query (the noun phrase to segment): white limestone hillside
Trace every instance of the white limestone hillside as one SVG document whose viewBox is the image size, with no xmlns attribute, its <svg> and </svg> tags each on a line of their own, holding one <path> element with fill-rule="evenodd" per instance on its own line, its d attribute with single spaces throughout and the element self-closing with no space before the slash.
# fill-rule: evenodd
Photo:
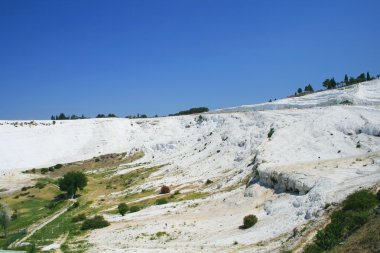
<svg viewBox="0 0 380 253">
<path fill-rule="evenodd" d="M 215 182 L 204 189 L 211 196 L 202 199 L 151 207 L 122 217 L 118 215 L 106 215 L 107 219 L 112 222 L 112 226 L 92 232 L 87 239 L 93 245 L 88 252 L 258 252 L 279 251 L 298 243 L 288 239 L 294 229 L 321 218 L 326 203 L 337 202 L 360 187 L 368 187 L 380 182 L 380 80 L 375 80 L 345 89 L 326 91 L 295 98 L 289 98 L 270 103 L 226 109 L 208 114 L 147 119 L 96 119 L 69 121 L 57 121 L 54 126 L 51 121 L 36 121 L 30 124 L 6 121 L 0 121 L 0 188 L 11 188 L 21 170 L 81 160 L 108 153 L 144 151 L 145 155 L 139 162 L 148 162 L 153 165 L 166 164 L 146 183 L 138 187 L 137 191 L 166 184 L 178 190 L 186 185 L 195 188 L 205 185 L 207 178 Z M 245 230 L 238 229 L 243 217 L 251 213 L 256 214 L 260 220 L 253 228 Z M 170 240 L 151 240 L 142 234 L 152 234 L 163 230 L 171 235 Z M 248 187 L 240 183 L 248 176 L 253 176 Z M 275 133 L 269 138 L 268 133 L 272 127 Z M 124 173 L 127 169 L 120 167 L 117 173 Z M 351 105 L 341 105 L 342 101 L 350 101 Z M 115 195 L 126 194 L 118 191 Z"/>
<path fill-rule="evenodd" d="M 246 105 L 235 107 L 220 109 L 216 111 L 221 112 L 231 112 L 252 110 L 256 111 L 269 110 L 274 110 L 296 108 L 300 109 L 305 108 L 329 106 L 342 104 L 365 105 L 380 105 L 380 95 L 378 87 L 380 80 L 376 78 L 375 80 L 354 85 L 344 87 L 337 89 L 317 92 L 304 96 L 286 98 L 270 102 L 252 105 Z"/>
</svg>

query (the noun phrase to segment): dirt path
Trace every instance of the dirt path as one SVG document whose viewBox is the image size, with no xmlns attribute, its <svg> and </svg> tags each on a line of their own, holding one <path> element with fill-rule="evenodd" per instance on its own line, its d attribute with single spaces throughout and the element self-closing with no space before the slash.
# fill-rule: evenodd
<svg viewBox="0 0 380 253">
<path fill-rule="evenodd" d="M 74 201 L 75 200 L 69 200 L 70 202 L 70 204 L 56 213 L 52 216 L 48 217 L 40 222 L 41 223 L 34 224 L 29 227 L 28 230 L 27 234 L 22 238 L 12 243 L 9 247 L 12 248 L 17 247 L 28 239 L 36 232 L 57 218 L 64 213 L 73 205 Z"/>
</svg>

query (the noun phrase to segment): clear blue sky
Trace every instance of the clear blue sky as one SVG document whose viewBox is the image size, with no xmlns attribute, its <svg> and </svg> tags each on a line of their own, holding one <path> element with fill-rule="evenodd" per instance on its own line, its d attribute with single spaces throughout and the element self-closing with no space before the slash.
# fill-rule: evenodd
<svg viewBox="0 0 380 253">
<path fill-rule="evenodd" d="M 120 116 L 141 113 L 162 115 L 197 106 L 206 106 L 212 109 L 261 102 L 290 95 L 298 88 L 310 83 L 316 88 L 321 88 L 321 83 L 327 76 L 342 80 L 345 72 L 355 77 L 362 72 L 380 73 L 380 1 L 318 0 L 313 1 L 297 0 L 258 1 L 218 0 L 129 0 L 118 1 L 74 0 L 0 0 L 0 119 L 49 119 L 50 115 L 62 112 L 90 116 L 100 113 L 114 113 Z"/>
</svg>

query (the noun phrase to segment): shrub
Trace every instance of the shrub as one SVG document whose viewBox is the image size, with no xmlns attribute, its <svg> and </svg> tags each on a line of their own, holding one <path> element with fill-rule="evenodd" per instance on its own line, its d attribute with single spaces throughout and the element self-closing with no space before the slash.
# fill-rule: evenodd
<svg viewBox="0 0 380 253">
<path fill-rule="evenodd" d="M 377 198 L 379 202 L 380 200 L 380 190 L 378 190 L 377 194 Z"/>
<path fill-rule="evenodd" d="M 376 206 L 377 202 L 377 200 L 374 194 L 367 190 L 362 190 L 357 192 L 356 192 L 347 197 L 347 198 L 343 203 L 343 210 L 347 211 L 348 210 L 359 211 L 368 210 Z"/>
<path fill-rule="evenodd" d="M 50 201 L 49 203 L 44 206 L 49 209 L 53 209 L 60 203 L 57 201 Z"/>
<path fill-rule="evenodd" d="M 54 169 L 59 169 L 63 167 L 63 165 L 61 164 L 56 164 L 54 167 Z"/>
<path fill-rule="evenodd" d="M 305 248 L 304 252 L 311 253 L 327 251 L 333 248 L 344 240 L 356 230 L 366 223 L 373 212 L 373 209 L 378 202 L 374 194 L 367 190 L 361 190 L 354 193 L 347 197 L 345 201 L 343 201 L 342 209 L 332 213 L 331 218 L 331 223 L 326 226 L 323 230 L 318 231 L 314 243 Z"/>
<path fill-rule="evenodd" d="M 42 168 L 41 171 L 42 174 L 46 174 L 49 170 L 48 168 Z"/>
<path fill-rule="evenodd" d="M 167 186 L 165 185 L 161 187 L 160 194 L 165 194 L 170 193 L 170 188 Z"/>
<path fill-rule="evenodd" d="M 72 218 L 72 222 L 76 223 L 77 222 L 86 220 L 86 215 L 82 213 L 83 214 L 78 214 L 78 215 Z"/>
<path fill-rule="evenodd" d="M 156 205 L 161 205 L 169 203 L 167 202 L 169 201 L 165 198 L 160 198 L 162 199 L 157 199 L 156 201 Z"/>
<path fill-rule="evenodd" d="M 18 211 L 19 210 L 15 209 L 12 214 L 11 216 L 11 220 L 16 220 L 18 217 Z"/>
<path fill-rule="evenodd" d="M 271 138 L 271 137 L 274 133 L 275 129 L 274 131 L 274 128 L 271 128 L 270 131 L 269 131 L 267 136 L 269 137 L 267 138 Z"/>
<path fill-rule="evenodd" d="M 169 114 L 169 116 L 172 116 L 187 115 L 199 113 L 207 112 L 210 110 L 206 107 L 199 107 L 197 108 L 192 108 L 188 110 L 181 111 L 177 113 L 173 114 Z"/>
<path fill-rule="evenodd" d="M 212 180 L 208 179 L 207 180 L 205 183 L 207 185 L 212 184 L 214 182 Z"/>
<path fill-rule="evenodd" d="M 306 253 L 320 253 L 324 251 L 317 245 L 314 243 L 310 243 L 312 244 L 309 244 L 305 247 L 303 252 Z"/>
<path fill-rule="evenodd" d="M 40 181 L 36 183 L 35 187 L 39 189 L 43 189 L 46 185 L 46 183 L 42 182 L 40 182 Z"/>
<path fill-rule="evenodd" d="M 119 213 L 123 216 L 125 215 L 126 212 L 127 214 L 129 207 L 128 209 L 128 205 L 124 203 L 122 203 L 118 205 L 118 209 Z"/>
<path fill-rule="evenodd" d="M 80 205 L 78 201 L 76 202 L 71 206 L 68 208 L 68 211 L 70 211 L 74 209 L 79 207 L 79 205 Z"/>
<path fill-rule="evenodd" d="M 248 215 L 246 216 L 245 216 L 243 220 L 243 224 L 242 228 L 245 229 L 249 228 L 253 226 L 257 223 L 257 217 L 254 215 Z"/>
<path fill-rule="evenodd" d="M 130 207 L 129 211 L 132 213 L 137 212 L 141 210 L 141 207 L 139 206 L 134 206 Z"/>
<path fill-rule="evenodd" d="M 81 227 L 81 231 L 82 230 L 96 229 L 106 227 L 110 225 L 108 221 L 105 220 L 103 216 L 98 215 L 93 218 L 90 219 L 86 219 L 83 223 Z"/>
</svg>

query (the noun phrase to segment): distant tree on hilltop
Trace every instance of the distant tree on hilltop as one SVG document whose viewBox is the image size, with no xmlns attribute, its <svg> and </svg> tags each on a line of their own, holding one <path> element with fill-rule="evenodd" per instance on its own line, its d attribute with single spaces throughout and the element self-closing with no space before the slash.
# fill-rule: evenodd
<svg viewBox="0 0 380 253">
<path fill-rule="evenodd" d="M 169 114 L 169 116 L 172 116 L 187 115 L 200 113 L 207 112 L 210 110 L 206 107 L 199 107 L 197 108 L 192 108 L 188 110 L 178 112 L 178 113 L 173 114 Z"/>
<path fill-rule="evenodd" d="M 346 85 L 349 84 L 349 79 L 347 74 L 345 74 L 344 81 L 344 82 Z"/>
<path fill-rule="evenodd" d="M 305 86 L 304 91 L 307 92 L 314 92 L 314 90 L 312 86 L 310 85 L 312 84 L 307 84 L 309 85 Z"/>
<path fill-rule="evenodd" d="M 367 72 L 366 77 L 367 81 L 373 80 L 372 79 L 370 75 L 369 72 Z"/>
<path fill-rule="evenodd" d="M 336 82 L 334 78 L 330 78 L 332 79 L 327 79 L 323 82 L 323 86 L 327 89 L 332 89 L 336 88 Z"/>
</svg>

